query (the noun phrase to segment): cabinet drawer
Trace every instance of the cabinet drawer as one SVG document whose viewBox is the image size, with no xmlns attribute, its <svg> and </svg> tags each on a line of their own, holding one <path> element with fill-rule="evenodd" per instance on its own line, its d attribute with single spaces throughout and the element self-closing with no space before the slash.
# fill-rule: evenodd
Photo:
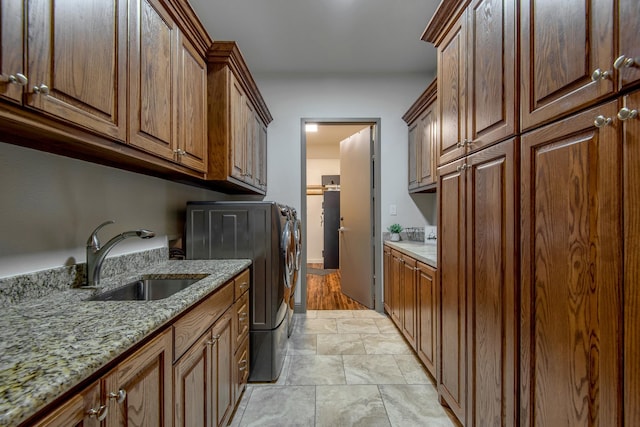
<svg viewBox="0 0 640 427">
<path fill-rule="evenodd" d="M 235 382 L 235 400 L 237 401 L 244 389 L 248 381 L 249 373 L 249 363 L 250 359 L 249 348 L 249 340 L 247 336 L 238 349 L 235 359 L 236 363 Z"/>
<path fill-rule="evenodd" d="M 251 270 L 247 269 L 241 273 L 234 281 L 235 285 L 235 298 L 236 300 L 245 292 L 249 289 L 250 285 L 250 271 Z"/>
<path fill-rule="evenodd" d="M 230 282 L 221 289 L 210 296 L 190 310 L 188 313 L 174 323 L 173 327 L 174 337 L 174 361 L 178 359 L 215 321 L 219 317 L 233 304 L 233 294 L 234 290 L 233 283 Z"/>
<path fill-rule="evenodd" d="M 234 304 L 234 316 L 233 320 L 235 343 L 235 348 L 237 352 L 240 345 L 249 332 L 249 309 L 248 305 L 249 299 L 249 293 L 245 292 Z"/>
</svg>

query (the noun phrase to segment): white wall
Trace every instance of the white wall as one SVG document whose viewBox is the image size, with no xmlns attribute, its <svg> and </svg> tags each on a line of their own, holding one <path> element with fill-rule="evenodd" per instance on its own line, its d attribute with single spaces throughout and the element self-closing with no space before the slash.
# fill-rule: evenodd
<svg viewBox="0 0 640 427">
<path fill-rule="evenodd" d="M 301 183 L 300 118 L 326 119 L 345 118 L 381 118 L 381 184 L 382 228 L 396 222 L 406 226 L 423 226 L 427 221 L 407 192 L 408 179 L 407 162 L 407 124 L 401 119 L 403 115 L 433 79 L 433 75 L 410 74 L 398 75 L 316 75 L 254 75 L 274 119 L 268 130 L 268 193 L 266 199 L 278 201 L 300 208 Z M 389 204 L 396 204 L 397 216 L 389 215 Z"/>
<path fill-rule="evenodd" d="M 157 237 L 147 240 L 129 239 L 116 246 L 109 256 L 163 246 L 171 239 L 183 234 L 185 203 L 190 200 L 218 200 L 226 198 L 222 194 L 165 180 L 7 144 L 0 142 L 0 277 L 6 277 L 85 261 L 85 245 L 91 231 L 102 222 L 111 219 L 117 223 L 103 228 L 99 234 L 103 242 L 126 230 L 145 228 L 155 231 Z"/>
<path fill-rule="evenodd" d="M 323 263 L 322 251 L 324 248 L 324 226 L 321 224 L 323 195 L 307 195 L 307 234 L 306 238 L 307 244 L 307 263 Z M 340 175 L 340 158 L 336 159 L 307 159 L 307 185 L 321 185 L 321 175 Z"/>
</svg>

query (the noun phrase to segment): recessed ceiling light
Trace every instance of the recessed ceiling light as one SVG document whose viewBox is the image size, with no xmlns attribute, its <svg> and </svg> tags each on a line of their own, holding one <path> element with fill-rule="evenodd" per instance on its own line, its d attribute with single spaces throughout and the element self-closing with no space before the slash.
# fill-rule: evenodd
<svg viewBox="0 0 640 427">
<path fill-rule="evenodd" d="M 318 125 L 314 123 L 309 123 L 305 124 L 305 131 L 308 132 L 317 132 L 318 130 Z"/>
</svg>

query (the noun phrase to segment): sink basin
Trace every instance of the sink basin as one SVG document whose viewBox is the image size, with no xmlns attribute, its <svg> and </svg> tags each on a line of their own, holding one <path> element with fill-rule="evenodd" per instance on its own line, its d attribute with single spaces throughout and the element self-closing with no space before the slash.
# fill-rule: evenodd
<svg viewBox="0 0 640 427">
<path fill-rule="evenodd" d="M 158 300 L 166 298 L 188 287 L 194 283 L 202 279 L 202 277 L 198 278 L 173 278 L 151 279 L 143 279 L 134 281 L 113 290 L 96 295 L 88 299 L 90 301 L 143 301 Z"/>
</svg>

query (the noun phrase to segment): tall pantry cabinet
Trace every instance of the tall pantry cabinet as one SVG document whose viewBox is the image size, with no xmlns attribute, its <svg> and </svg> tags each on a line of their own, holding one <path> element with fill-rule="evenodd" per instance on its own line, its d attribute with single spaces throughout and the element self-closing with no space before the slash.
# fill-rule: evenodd
<svg viewBox="0 0 640 427">
<path fill-rule="evenodd" d="M 441 315 L 438 390 L 442 402 L 450 407 L 463 425 L 578 426 L 640 426 L 640 137 L 640 4 L 634 0 L 598 0 L 555 2 L 535 0 L 443 1 L 422 37 L 438 47 L 439 150 L 438 154 L 439 256 Z"/>
</svg>

